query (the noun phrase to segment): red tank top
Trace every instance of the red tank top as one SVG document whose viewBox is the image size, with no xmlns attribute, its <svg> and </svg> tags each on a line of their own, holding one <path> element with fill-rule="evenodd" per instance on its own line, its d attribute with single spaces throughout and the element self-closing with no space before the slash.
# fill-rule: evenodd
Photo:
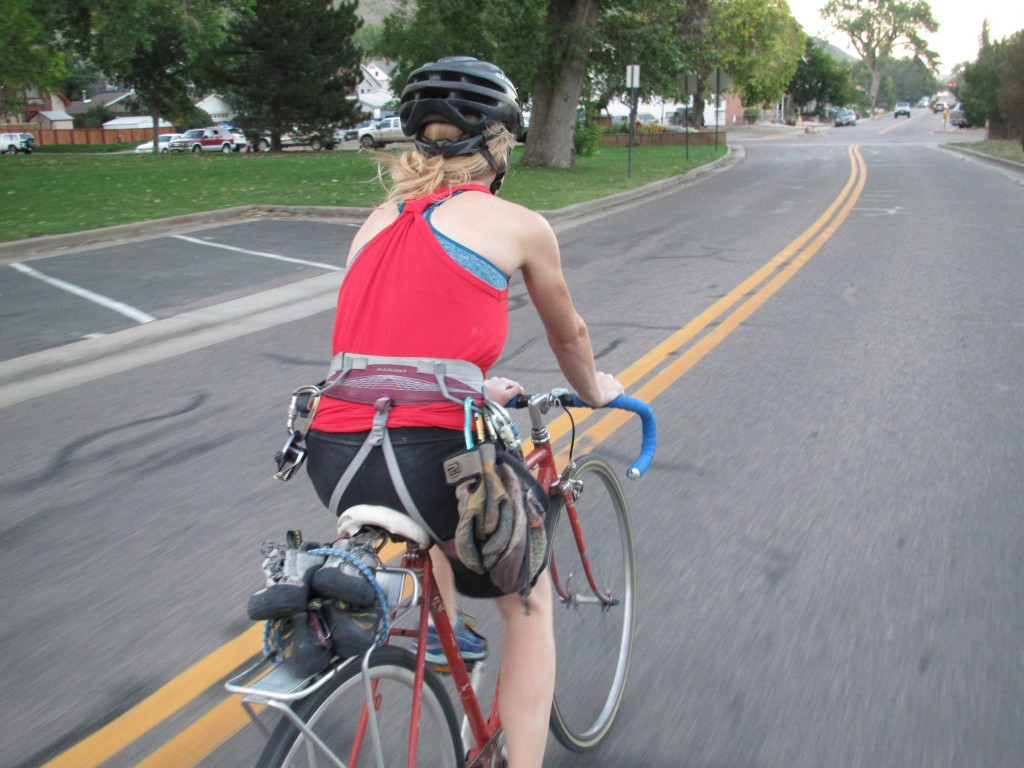
<svg viewBox="0 0 1024 768">
<path fill-rule="evenodd" d="M 398 218 L 363 247 L 345 274 L 340 290 L 332 340 L 332 353 L 346 352 L 370 355 L 458 359 L 472 362 L 486 374 L 500 355 L 507 334 L 508 316 L 508 288 L 497 290 L 459 264 L 441 247 L 423 213 L 429 206 L 459 190 L 489 192 L 483 185 L 465 185 L 436 191 L 432 195 L 406 202 Z M 332 432 L 356 432 L 370 429 L 374 407 L 323 397 L 311 428 Z M 461 405 L 448 403 L 425 406 L 394 406 L 389 416 L 388 427 L 442 427 L 462 430 L 464 417 Z"/>
</svg>

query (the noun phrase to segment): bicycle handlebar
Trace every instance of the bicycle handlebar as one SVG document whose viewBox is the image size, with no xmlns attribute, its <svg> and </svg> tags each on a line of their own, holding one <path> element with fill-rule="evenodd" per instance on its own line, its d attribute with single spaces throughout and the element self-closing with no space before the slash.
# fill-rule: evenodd
<svg viewBox="0 0 1024 768">
<path fill-rule="evenodd" d="M 647 403 L 631 396 L 620 395 L 602 407 L 619 409 L 629 411 L 639 416 L 641 420 L 642 436 L 640 455 L 627 472 L 627 477 L 635 480 L 642 476 L 650 466 L 654 457 L 656 445 L 656 424 L 653 411 Z M 572 397 L 572 405 L 579 407 L 593 407 L 583 401 L 574 393 Z"/>
<path fill-rule="evenodd" d="M 642 435 L 640 455 L 627 471 L 627 477 L 634 480 L 640 478 L 649 468 L 654 458 L 656 446 L 656 423 L 653 411 L 647 403 L 631 396 L 621 395 L 601 407 L 619 409 L 629 411 L 639 416 L 641 420 Z M 555 390 L 550 393 L 552 398 L 564 407 L 578 407 L 595 408 L 579 398 L 577 394 L 563 390 Z M 530 402 L 531 395 L 519 395 L 508 405 L 515 408 L 526 407 Z"/>
</svg>

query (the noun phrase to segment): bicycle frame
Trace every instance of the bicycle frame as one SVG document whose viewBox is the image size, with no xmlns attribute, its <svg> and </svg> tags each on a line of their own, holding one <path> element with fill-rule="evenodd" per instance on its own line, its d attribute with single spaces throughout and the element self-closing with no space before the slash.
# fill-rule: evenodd
<svg viewBox="0 0 1024 768">
<path fill-rule="evenodd" d="M 392 594 L 386 599 L 393 609 L 395 625 L 415 612 L 419 614 L 416 628 L 392 627 L 389 637 L 415 638 L 416 651 L 406 766 L 412 768 L 416 764 L 427 662 L 426 657 L 428 625 L 433 622 L 464 713 L 463 742 L 469 741 L 464 730 L 468 723 L 473 745 L 464 744 L 467 768 L 487 768 L 498 751 L 501 726 L 498 710 L 500 679 L 496 683 L 489 714 L 485 715 L 476 693 L 471 669 L 462 657 L 434 575 L 429 549 L 409 540 L 400 567 L 383 567 L 377 574 L 403 574 L 394 599 L 395 579 L 388 581 Z M 227 690 L 242 695 L 247 711 L 259 723 L 249 705 L 256 702 L 280 711 L 308 740 L 308 746 L 320 750 L 335 766 L 344 764 L 291 708 L 291 704 L 319 689 L 345 666 L 361 663 L 364 688 L 364 700 L 347 765 L 356 766 L 369 736 L 371 759 L 382 766 L 381 734 L 375 712 L 380 703 L 376 696 L 377 683 L 370 680 L 369 669 L 372 649 L 360 657 L 337 661 L 316 680 L 299 680 L 264 659 L 227 683 Z M 618 599 L 600 589 L 590 562 L 576 506 L 582 483 L 572 477 L 577 465 L 570 461 L 560 474 L 557 468 L 551 437 L 545 425 L 545 416 L 555 404 L 567 405 L 565 390 L 554 390 L 550 393 L 521 398 L 518 407 L 528 407 L 533 447 L 523 459 L 555 505 L 549 513 L 558 515 L 560 505 L 567 516 L 591 596 L 573 589 L 571 574 L 561 580 L 552 550 L 549 566 L 553 588 L 562 604 L 598 603 L 605 609 L 618 603 Z M 412 580 L 412 596 L 403 595 L 407 577 Z M 652 431 L 648 460 L 648 465 L 654 449 Z"/>
</svg>

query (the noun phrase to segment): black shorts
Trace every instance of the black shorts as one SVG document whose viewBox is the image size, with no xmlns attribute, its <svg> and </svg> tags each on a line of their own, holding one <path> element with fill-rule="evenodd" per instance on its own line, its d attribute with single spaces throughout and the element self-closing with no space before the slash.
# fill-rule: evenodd
<svg viewBox="0 0 1024 768">
<path fill-rule="evenodd" d="M 453 540 L 458 522 L 458 505 L 453 486 L 448 485 L 442 469 L 443 460 L 466 447 L 462 432 L 442 428 L 408 427 L 388 430 L 402 476 L 418 510 L 435 534 L 443 540 Z M 307 454 L 306 467 L 320 500 L 327 507 L 340 478 L 365 441 L 368 433 L 331 433 L 313 430 L 306 435 Z M 367 456 L 340 500 L 339 512 L 360 503 L 382 505 L 404 512 L 404 507 L 395 490 L 381 448 L 374 448 Z M 450 558 L 458 591 L 472 597 L 497 597 L 501 595 L 491 584 L 488 578 L 469 570 L 459 562 Z"/>
</svg>

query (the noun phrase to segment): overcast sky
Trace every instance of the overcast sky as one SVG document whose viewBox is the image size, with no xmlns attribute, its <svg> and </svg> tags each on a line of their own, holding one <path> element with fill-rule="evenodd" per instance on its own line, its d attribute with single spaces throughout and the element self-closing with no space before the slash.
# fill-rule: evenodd
<svg viewBox="0 0 1024 768">
<path fill-rule="evenodd" d="M 940 27 L 936 33 L 924 33 L 931 47 L 939 53 L 941 59 L 940 74 L 949 73 L 955 64 L 964 61 L 973 62 L 977 57 L 980 35 L 984 19 L 988 18 L 990 25 L 990 40 L 1000 40 L 1024 28 L 1024 0 L 929 0 L 930 7 Z M 819 10 L 825 0 L 787 0 L 793 15 L 801 23 L 808 34 L 826 39 L 839 47 L 852 52 L 848 38 L 841 33 L 831 32 L 820 16 Z M 901 54 L 898 48 L 894 53 L 899 58 Z"/>
</svg>

